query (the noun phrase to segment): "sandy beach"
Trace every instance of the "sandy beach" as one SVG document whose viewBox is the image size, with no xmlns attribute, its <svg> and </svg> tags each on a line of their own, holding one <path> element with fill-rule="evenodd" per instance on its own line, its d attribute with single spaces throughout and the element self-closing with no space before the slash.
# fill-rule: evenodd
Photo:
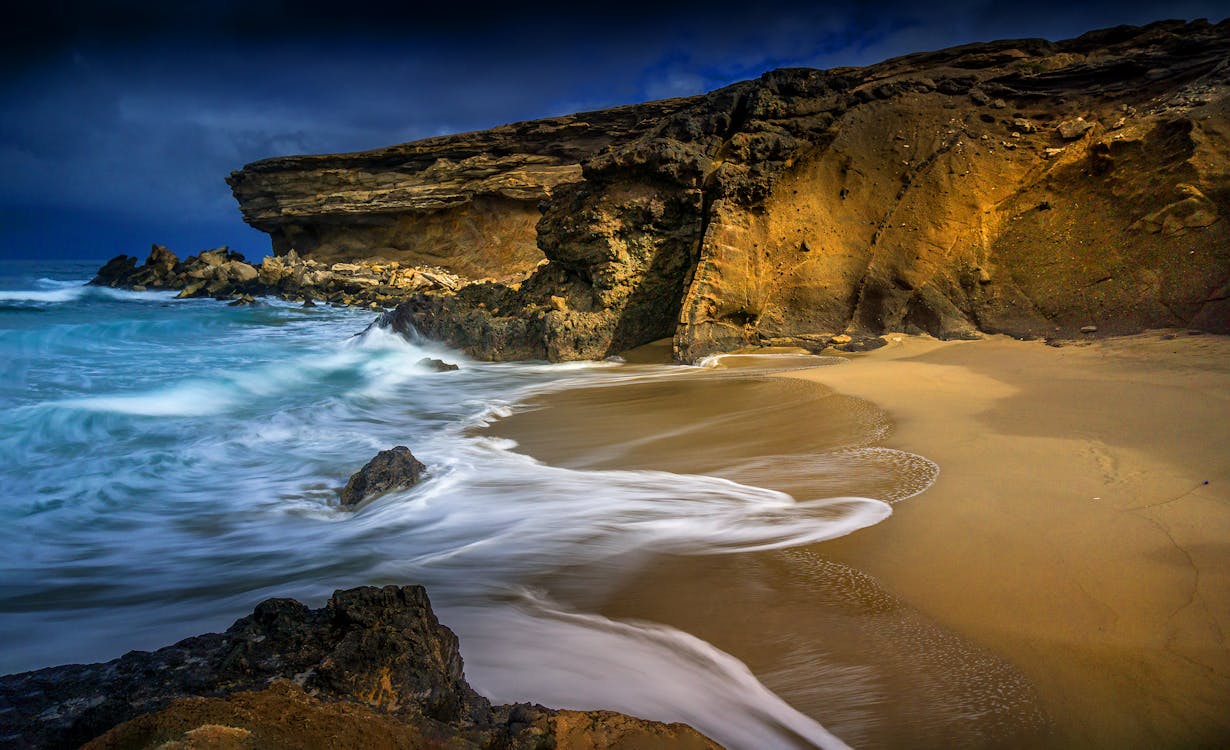
<svg viewBox="0 0 1230 750">
<path fill-rule="evenodd" d="M 696 390 L 690 379 L 594 394 L 573 391 L 544 398 L 493 428 L 546 462 L 600 468 L 651 468 L 711 473 L 792 493 L 852 493 L 860 484 L 823 471 L 798 471 L 801 455 L 837 457 L 850 445 L 861 445 L 861 460 L 889 448 L 934 461 L 940 471 L 929 490 L 894 505 L 890 519 L 839 539 L 785 551 L 659 559 L 637 579 L 599 597 L 607 615 L 658 620 L 692 632 L 743 659 L 768 686 L 856 746 L 1222 747 L 1230 738 L 1230 543 L 1230 338 L 1153 333 L 1057 347 L 1000 337 L 950 342 L 893 335 L 885 348 L 811 369 L 793 369 L 745 380 L 710 381 Z M 878 472 L 886 472 L 883 487 L 907 485 L 926 465 L 902 457 L 896 467 L 869 462 L 862 492 L 875 498 Z M 734 466 L 739 454 L 765 460 Z"/>
</svg>

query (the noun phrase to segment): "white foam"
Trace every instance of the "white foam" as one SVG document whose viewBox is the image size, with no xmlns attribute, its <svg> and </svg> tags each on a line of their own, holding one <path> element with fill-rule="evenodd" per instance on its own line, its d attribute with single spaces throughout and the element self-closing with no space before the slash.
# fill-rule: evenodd
<svg viewBox="0 0 1230 750">
<path fill-rule="evenodd" d="M 799 747 L 846 748 L 846 744 L 814 720 L 798 712 L 765 687 L 740 660 L 683 631 L 652 623 L 615 621 L 600 616 L 565 611 L 534 595 L 525 595 L 518 604 L 483 608 L 442 608 L 441 616 L 460 636 L 467 677 L 476 690 L 498 703 L 530 701 L 561 708 L 580 710 L 614 710 L 657 721 L 687 723 L 731 750 L 762 750 Z"/>
<path fill-rule="evenodd" d="M 55 303 L 73 302 L 88 298 L 96 298 L 129 301 L 164 301 L 174 298 L 175 292 L 136 292 L 105 287 L 85 286 L 74 283 L 47 289 L 25 290 L 10 290 L 0 291 L 0 301 L 14 302 Z"/>
</svg>

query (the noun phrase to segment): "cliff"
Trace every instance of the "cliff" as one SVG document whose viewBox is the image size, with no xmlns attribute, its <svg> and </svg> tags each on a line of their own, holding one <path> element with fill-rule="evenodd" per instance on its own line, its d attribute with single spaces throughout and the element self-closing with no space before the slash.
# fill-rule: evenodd
<svg viewBox="0 0 1230 750">
<path fill-rule="evenodd" d="M 1075 337 L 1087 325 L 1112 334 L 1170 325 L 1230 333 L 1230 23 L 1170 22 L 1097 31 L 1068 41 L 1008 40 L 907 56 L 864 68 L 778 70 L 706 95 L 531 122 L 349 155 L 285 158 L 256 162 L 229 178 L 247 221 L 272 235 L 275 250 L 333 259 L 378 256 L 494 279 L 450 293 L 416 295 L 386 316 L 386 324 L 450 342 L 483 359 L 597 359 L 661 337 L 674 336 L 676 358 L 690 362 L 712 352 L 769 344 L 824 346 L 837 334 L 871 336 L 893 330 L 960 338 L 991 331 L 1021 337 Z"/>
<path fill-rule="evenodd" d="M 383 586 L 337 591 L 324 608 L 313 610 L 291 599 L 268 599 L 225 632 L 196 636 L 154 652 L 133 652 L 105 664 L 71 665 L 0 677 L 0 744 L 10 748 L 162 748 L 281 748 L 326 747 L 542 750 L 549 748 L 669 748 L 711 750 L 719 746 L 685 725 L 651 722 L 607 711 L 558 711 L 534 705 L 493 706 L 466 683 L 456 635 L 437 621 L 422 586 Z"/>
</svg>

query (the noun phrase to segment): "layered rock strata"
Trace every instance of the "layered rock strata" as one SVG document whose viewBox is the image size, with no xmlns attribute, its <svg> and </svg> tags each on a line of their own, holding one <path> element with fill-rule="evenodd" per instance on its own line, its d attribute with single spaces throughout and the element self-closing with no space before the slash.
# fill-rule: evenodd
<svg viewBox="0 0 1230 750">
<path fill-rule="evenodd" d="M 476 283 L 450 295 L 416 295 L 387 317 L 387 324 L 449 342 L 480 358 L 554 360 L 603 357 L 669 335 L 679 360 L 765 343 L 819 346 L 840 334 L 862 337 L 895 330 L 953 338 L 994 331 L 1020 337 L 1072 337 L 1091 324 L 1103 335 L 1171 325 L 1230 333 L 1230 23 L 1176 22 L 1095 31 L 1070 41 L 1010 40 L 912 55 L 864 68 L 779 70 L 705 95 L 439 138 L 369 153 L 260 161 L 231 176 L 231 184 L 249 223 L 272 234 L 275 248 L 358 256 L 391 252 L 371 238 L 367 222 L 428 222 L 425 212 L 452 211 L 434 222 L 471 221 L 493 234 L 478 242 L 459 234 L 409 233 L 397 252 L 479 265 L 486 276 L 515 276 L 530 266 L 527 202 L 541 200 L 535 245 L 545 259 L 520 283 Z M 522 201 L 506 226 L 482 219 L 493 198 Z M 526 250 L 514 260 L 494 248 L 512 243 Z"/>
<path fill-rule="evenodd" d="M 486 131 L 439 137 L 362 153 L 276 158 L 253 163 L 227 178 L 248 224 L 270 234 L 276 255 L 295 249 L 301 256 L 325 262 L 375 257 L 416 265 L 438 265 L 466 277 L 520 277 L 544 258 L 535 241 L 539 202 L 550 199 L 558 188 L 583 181 L 580 164 L 604 149 L 636 139 L 684 103 L 680 99 L 502 126 Z"/>
<path fill-rule="evenodd" d="M 0 744 L 13 748 L 91 747 L 96 748 L 209 747 L 409 747 L 530 749 L 639 747 L 709 749 L 719 747 L 685 725 L 646 721 L 611 712 L 557 711 L 534 705 L 493 706 L 466 683 L 456 636 L 436 620 L 422 586 L 383 586 L 338 591 L 323 608 L 313 610 L 291 599 L 268 599 L 224 633 L 203 634 L 153 652 L 133 652 L 105 664 L 71 665 L 0 677 Z"/>
</svg>

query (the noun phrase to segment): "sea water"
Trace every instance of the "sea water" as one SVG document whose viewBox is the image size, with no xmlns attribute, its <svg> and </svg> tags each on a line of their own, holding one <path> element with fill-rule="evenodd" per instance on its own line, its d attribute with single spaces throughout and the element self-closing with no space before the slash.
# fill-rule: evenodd
<svg viewBox="0 0 1230 750">
<path fill-rule="evenodd" d="M 374 312 L 270 301 L 255 307 L 231 307 L 215 300 L 176 300 L 171 292 L 132 292 L 84 286 L 97 263 L 9 263 L 0 275 L 0 673 L 114 658 L 128 650 L 157 648 L 193 634 L 224 628 L 267 596 L 296 597 L 318 607 L 334 589 L 360 585 L 425 584 L 441 621 L 458 633 L 470 683 L 496 701 L 534 701 L 565 708 L 619 710 L 654 719 L 687 722 L 729 747 L 842 747 L 842 741 L 768 691 L 739 660 L 688 634 L 653 623 L 616 621 L 559 604 L 544 581 L 575 579 L 589 585 L 612 584 L 656 554 L 712 554 L 797 546 L 842 535 L 888 517 L 888 503 L 864 497 L 805 498 L 717 477 L 656 471 L 591 470 L 550 466 L 518 453 L 511 441 L 482 436 L 476 429 L 545 391 L 688 376 L 689 368 L 627 365 L 617 361 L 560 364 L 475 362 L 430 341 L 413 341 L 371 325 Z M 429 481 L 350 510 L 338 506 L 337 491 L 373 454 L 403 444 L 427 465 Z M 428 356 L 459 364 L 458 371 L 438 372 L 420 362 Z"/>
</svg>

